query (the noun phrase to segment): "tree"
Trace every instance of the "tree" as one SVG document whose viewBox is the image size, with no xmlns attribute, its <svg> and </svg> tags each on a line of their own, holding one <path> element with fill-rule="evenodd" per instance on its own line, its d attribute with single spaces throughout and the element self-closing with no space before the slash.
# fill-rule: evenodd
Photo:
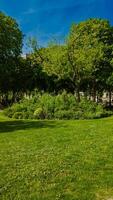
<svg viewBox="0 0 113 200">
<path fill-rule="evenodd" d="M 67 45 L 68 43 L 68 57 L 70 65 L 71 72 L 73 75 L 73 82 L 75 82 L 75 87 L 77 92 L 78 100 L 79 102 L 80 100 L 80 96 L 79 94 L 80 90 L 80 86 L 83 80 L 88 78 L 89 79 L 91 84 L 92 84 L 92 93 L 94 101 L 95 101 L 98 82 L 102 82 L 102 80 L 105 80 L 106 74 L 108 77 L 108 73 L 109 71 L 110 73 L 111 69 L 110 61 L 112 53 L 113 37 L 113 29 L 110 25 L 108 21 L 100 19 L 89 19 L 88 21 L 82 22 L 78 24 L 74 24 L 72 27 L 69 35 Z"/>
<path fill-rule="evenodd" d="M 0 89 L 3 93 L 7 93 L 11 88 L 12 78 L 12 73 L 15 71 L 18 60 L 18 58 L 20 55 L 22 51 L 22 43 L 23 35 L 19 28 L 19 27 L 16 21 L 10 17 L 8 16 L 7 16 L 1 12 L 0 13 Z"/>
<path fill-rule="evenodd" d="M 30 44 L 31 44 L 33 52 L 30 54 L 29 58 L 31 59 L 32 65 L 34 65 L 37 70 L 40 68 L 42 71 L 42 73 L 37 73 L 37 78 L 38 80 L 40 74 L 43 80 L 44 76 L 46 78 L 44 82 L 44 79 L 41 84 L 44 86 L 43 82 L 44 83 L 45 81 L 46 85 L 45 90 L 57 92 L 59 90 L 67 87 L 67 80 L 64 72 L 66 72 L 66 70 L 65 69 L 67 64 L 65 55 L 66 49 L 66 47 L 62 45 L 58 45 L 57 43 L 52 43 L 50 44 L 46 47 L 40 47 L 37 45 L 35 45 L 35 49 L 34 47 L 34 39 L 32 40 L 30 40 Z M 36 44 L 36 41 L 35 43 Z M 37 86 L 38 88 L 38 85 Z"/>
</svg>

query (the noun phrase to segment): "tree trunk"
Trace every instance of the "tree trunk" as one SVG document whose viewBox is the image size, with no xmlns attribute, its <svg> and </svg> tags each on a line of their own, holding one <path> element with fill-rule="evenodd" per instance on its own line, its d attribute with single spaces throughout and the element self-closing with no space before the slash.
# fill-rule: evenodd
<svg viewBox="0 0 113 200">
<path fill-rule="evenodd" d="M 111 98 L 111 89 L 109 92 L 109 106 L 110 108 L 112 103 Z"/>
<path fill-rule="evenodd" d="M 12 101 L 12 103 L 15 103 L 16 101 L 16 94 L 17 93 L 13 92 Z"/>
<path fill-rule="evenodd" d="M 93 101 L 96 102 L 96 82 L 94 78 L 93 83 L 93 92 L 92 97 L 93 95 Z"/>
<path fill-rule="evenodd" d="M 80 91 L 78 86 L 76 93 L 77 95 L 77 101 L 80 102 Z"/>
<path fill-rule="evenodd" d="M 7 106 L 9 102 L 8 101 L 8 91 L 5 95 L 5 106 Z"/>
</svg>

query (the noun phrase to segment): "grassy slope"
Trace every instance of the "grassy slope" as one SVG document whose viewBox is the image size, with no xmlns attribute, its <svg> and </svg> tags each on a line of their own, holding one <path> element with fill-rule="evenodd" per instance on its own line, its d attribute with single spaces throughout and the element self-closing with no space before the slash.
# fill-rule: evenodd
<svg viewBox="0 0 113 200">
<path fill-rule="evenodd" d="M 7 200 L 74 200 L 104 200 L 113 199 L 113 118 L 104 119 L 100 120 L 84 121 L 47 121 L 43 122 L 37 121 L 16 121 L 5 119 L 1 114 L 0 121 L 0 195 L 0 199 Z"/>
</svg>

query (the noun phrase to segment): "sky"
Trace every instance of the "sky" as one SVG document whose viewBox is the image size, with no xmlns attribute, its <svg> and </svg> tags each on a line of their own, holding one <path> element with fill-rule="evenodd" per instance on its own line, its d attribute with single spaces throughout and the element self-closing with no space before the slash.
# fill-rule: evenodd
<svg viewBox="0 0 113 200">
<path fill-rule="evenodd" d="M 110 21 L 113 26 L 113 0 L 0 0 L 0 11 L 1 11 L 12 17 L 16 19 L 19 24 L 21 29 L 25 35 L 25 37 L 36 37 L 38 40 L 40 45 L 45 46 L 48 42 L 48 41 L 53 39 L 54 38 L 58 39 L 59 40 L 63 40 L 63 39 L 69 31 L 71 24 L 75 22 L 76 23 L 85 20 L 89 18 L 95 18 L 93 17 L 104 18 L 110 20 Z"/>
</svg>

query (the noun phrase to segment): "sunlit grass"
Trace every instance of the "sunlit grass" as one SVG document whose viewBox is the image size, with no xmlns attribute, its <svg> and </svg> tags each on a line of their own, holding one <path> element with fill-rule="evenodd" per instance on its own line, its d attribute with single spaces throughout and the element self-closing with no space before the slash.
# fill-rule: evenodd
<svg viewBox="0 0 113 200">
<path fill-rule="evenodd" d="M 35 121 L 25 120 L 17 121 L 6 119 L 1 114 L 0 121 L 0 199 L 7 200 L 84 200 L 104 200 L 113 199 L 113 118 L 101 119 L 102 120 L 78 121 Z"/>
</svg>

